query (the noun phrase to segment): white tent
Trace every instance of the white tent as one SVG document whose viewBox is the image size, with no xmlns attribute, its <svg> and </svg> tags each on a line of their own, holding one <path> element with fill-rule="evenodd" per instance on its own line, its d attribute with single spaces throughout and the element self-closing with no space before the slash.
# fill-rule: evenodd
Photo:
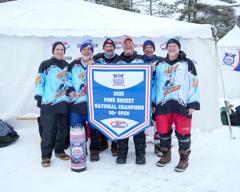
<svg viewBox="0 0 240 192">
<path fill-rule="evenodd" d="M 240 47 L 240 37 L 239 39 L 240 33 L 240 29 L 236 24 L 233 29 L 228 32 L 223 38 L 218 41 L 218 46 L 221 47 L 226 47 L 232 49 L 237 48 L 235 49 L 239 49 Z"/>
<path fill-rule="evenodd" d="M 102 6 L 80 0 L 43 0 L 39 1 L 19 0 L 19 1 L 0 4 L 0 42 L 1 58 L 0 67 L 1 75 L 0 88 L 1 92 L 0 97 L 0 117 L 13 117 L 27 113 L 37 112 L 36 104 L 33 100 L 33 89 L 35 76 L 40 62 L 46 58 L 46 52 L 50 52 L 49 42 L 52 40 L 61 39 L 80 42 L 87 36 L 93 38 L 97 42 L 96 49 L 101 50 L 101 44 L 106 36 L 111 37 L 118 41 L 122 35 L 127 34 L 133 36 L 137 40 L 146 38 L 148 36 L 154 40 L 160 49 L 160 42 L 157 41 L 162 38 L 169 38 L 177 35 L 181 41 L 183 49 L 187 53 L 188 57 L 193 59 L 196 63 L 200 81 L 201 110 L 194 115 L 193 127 L 208 130 L 219 127 L 220 121 L 218 107 L 218 88 L 217 67 L 215 59 L 216 55 L 210 25 L 203 25 L 193 24 L 167 19 L 148 16 Z"/>
<path fill-rule="evenodd" d="M 232 62 L 237 64 L 240 60 L 240 37 L 239 39 L 240 33 L 240 29 L 236 24 L 233 29 L 226 34 L 223 38 L 218 41 L 219 59 L 221 66 L 223 63 L 223 58 L 225 57 L 225 53 L 229 52 L 230 53 L 234 53 L 235 55 L 234 61 Z M 240 95 L 240 91 L 239 86 L 235 83 L 240 82 L 240 72 L 232 71 L 233 70 L 228 70 L 222 69 L 225 89 L 227 99 L 232 98 L 239 97 Z M 220 95 L 223 95 L 222 91 Z"/>
</svg>

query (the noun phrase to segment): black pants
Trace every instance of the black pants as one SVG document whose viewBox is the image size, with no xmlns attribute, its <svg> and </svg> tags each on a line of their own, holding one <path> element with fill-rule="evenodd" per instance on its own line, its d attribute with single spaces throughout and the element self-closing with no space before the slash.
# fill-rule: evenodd
<svg viewBox="0 0 240 192">
<path fill-rule="evenodd" d="M 146 137 L 144 131 L 141 132 L 133 136 L 133 138 L 135 145 L 136 155 L 140 154 L 144 154 L 145 156 L 146 139 Z M 129 138 L 125 139 L 122 139 L 117 141 L 119 148 L 119 155 L 122 156 L 126 157 L 128 152 L 128 144 Z"/>
<path fill-rule="evenodd" d="M 69 116 L 67 116 L 67 134 L 65 142 L 65 149 L 67 149 L 69 147 L 70 143 L 70 123 Z M 40 115 L 37 119 L 39 131 L 40 136 L 42 139 L 42 127 L 41 118 Z"/>
<path fill-rule="evenodd" d="M 37 119 L 38 124 L 39 132 L 40 137 L 42 138 L 42 126 L 41 119 L 40 115 Z"/>
<path fill-rule="evenodd" d="M 92 128 L 90 125 L 91 131 L 91 138 L 90 147 L 90 151 L 98 151 L 100 150 L 99 146 L 100 148 L 100 133 L 101 135 L 100 131 L 96 130 L 98 129 Z"/>
<path fill-rule="evenodd" d="M 64 152 L 66 137 L 68 133 L 67 116 L 66 114 L 45 113 L 41 113 L 42 133 L 42 137 L 41 148 L 42 158 L 51 158 L 53 149 L 54 149 L 55 153 L 62 153 Z"/>
</svg>

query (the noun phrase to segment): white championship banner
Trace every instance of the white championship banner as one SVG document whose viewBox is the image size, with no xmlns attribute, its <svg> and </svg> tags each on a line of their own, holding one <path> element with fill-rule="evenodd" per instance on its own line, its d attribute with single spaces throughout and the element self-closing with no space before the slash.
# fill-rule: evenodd
<svg viewBox="0 0 240 192">
<path fill-rule="evenodd" d="M 151 66 L 149 65 L 138 64 L 134 65 L 127 65 L 114 64 L 110 65 L 92 65 L 88 66 L 87 75 L 88 112 L 88 118 L 90 123 L 104 134 L 111 140 L 127 138 L 140 132 L 150 126 L 151 118 Z"/>
</svg>

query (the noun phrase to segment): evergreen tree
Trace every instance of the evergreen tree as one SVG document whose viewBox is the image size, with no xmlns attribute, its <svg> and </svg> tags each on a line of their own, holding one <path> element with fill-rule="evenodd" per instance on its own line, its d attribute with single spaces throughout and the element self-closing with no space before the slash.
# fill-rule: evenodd
<svg viewBox="0 0 240 192">
<path fill-rule="evenodd" d="M 158 12 L 157 10 L 157 15 L 161 17 L 171 17 L 171 15 L 172 15 L 178 11 L 178 9 L 176 5 L 174 4 L 170 4 L 163 2 L 158 2 L 157 6 Z"/>
<path fill-rule="evenodd" d="M 236 3 L 236 1 L 234 0 L 218 0 L 224 2 L 231 4 Z"/>
<path fill-rule="evenodd" d="M 144 11 L 144 13 L 148 13 L 146 14 L 162 17 L 169 17 L 177 11 L 177 7 L 173 4 L 166 3 L 161 1 L 162 0 L 139 0 L 134 2 L 134 6 L 138 7 L 141 6 Z"/>
<path fill-rule="evenodd" d="M 205 24 L 210 24 L 216 26 L 218 30 L 218 34 L 220 38 L 221 37 L 227 33 L 228 31 L 232 29 L 235 24 L 236 18 L 235 12 L 233 8 L 233 6 L 229 5 L 230 6 L 218 5 L 210 5 L 202 3 L 199 3 L 198 0 L 178 0 L 175 5 L 178 6 L 182 4 L 183 8 L 178 10 L 181 14 L 179 18 L 179 20 L 185 20 L 189 22 Z"/>
<path fill-rule="evenodd" d="M 95 2 L 95 3 L 107 6 L 116 8 L 126 10 L 135 12 L 139 12 L 139 10 L 133 8 L 133 1 L 131 0 L 94 0 L 96 1 L 90 0 L 85 0 L 88 1 Z"/>
</svg>

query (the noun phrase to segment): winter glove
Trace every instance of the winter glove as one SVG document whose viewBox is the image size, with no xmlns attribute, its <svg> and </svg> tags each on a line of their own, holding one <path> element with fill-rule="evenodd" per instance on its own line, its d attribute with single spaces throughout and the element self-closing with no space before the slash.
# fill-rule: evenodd
<svg viewBox="0 0 240 192">
<path fill-rule="evenodd" d="M 42 97 L 38 95 L 37 94 L 34 98 L 36 101 L 37 99 L 37 107 L 41 108 Z"/>
</svg>

